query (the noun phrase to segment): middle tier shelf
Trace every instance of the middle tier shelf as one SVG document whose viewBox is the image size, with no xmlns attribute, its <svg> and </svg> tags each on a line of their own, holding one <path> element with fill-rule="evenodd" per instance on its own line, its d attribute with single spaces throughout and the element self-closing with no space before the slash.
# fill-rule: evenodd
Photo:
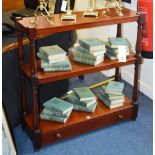
<svg viewBox="0 0 155 155">
<path fill-rule="evenodd" d="M 61 80 L 77 76 L 101 71 L 114 68 L 128 65 L 137 63 L 136 62 L 136 56 L 134 52 L 130 52 L 130 54 L 131 55 L 127 56 L 127 61 L 125 62 L 118 62 L 118 60 L 111 60 L 105 57 L 104 61 L 96 66 L 86 65 L 88 64 L 79 63 L 74 61 L 73 58 L 72 54 L 69 55 L 69 59 L 71 63 L 72 67 L 72 69 L 71 71 L 53 72 L 45 72 L 41 69 L 40 64 L 40 60 L 37 60 L 37 64 L 38 68 L 37 75 L 39 84 L 42 84 L 55 81 Z M 22 70 L 26 77 L 31 78 L 30 62 L 22 65 Z"/>
</svg>

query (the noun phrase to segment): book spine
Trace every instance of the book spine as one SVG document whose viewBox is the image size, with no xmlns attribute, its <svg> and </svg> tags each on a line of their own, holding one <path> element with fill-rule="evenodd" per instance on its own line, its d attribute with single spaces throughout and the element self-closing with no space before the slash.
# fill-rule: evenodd
<svg viewBox="0 0 155 155">
<path fill-rule="evenodd" d="M 95 104 L 93 108 L 88 108 L 80 106 L 73 104 L 73 109 L 79 111 L 90 112 L 90 113 L 94 112 L 94 111 L 96 107 L 96 106 Z"/>
<path fill-rule="evenodd" d="M 60 122 L 65 123 L 67 119 L 65 118 L 58 117 L 54 116 L 50 116 L 42 114 L 40 114 L 40 118 L 46 120 Z"/>
<path fill-rule="evenodd" d="M 48 110 L 44 109 L 43 108 L 42 114 L 46 115 L 59 117 L 66 118 L 70 115 L 67 114 L 63 114 L 63 115 L 58 112 Z"/>
<path fill-rule="evenodd" d="M 79 57 L 87 58 L 88 59 L 95 60 L 95 61 L 103 57 L 104 57 L 104 56 L 103 52 L 101 55 L 95 56 L 90 53 L 76 52 L 75 51 L 74 56 Z"/>
<path fill-rule="evenodd" d="M 42 69 L 46 72 L 55 71 L 68 71 L 72 70 L 72 69 L 71 65 L 70 67 L 62 68 L 44 68 Z"/>
<path fill-rule="evenodd" d="M 96 61 L 84 58 L 80 57 L 73 56 L 75 57 L 73 57 L 74 61 L 75 61 L 87 64 L 95 66 L 99 63 L 96 63 Z M 104 60 L 100 61 L 101 62 Z"/>
<path fill-rule="evenodd" d="M 66 68 L 70 67 L 71 64 L 70 63 L 68 59 L 64 60 L 66 61 L 62 61 L 54 63 L 49 63 L 43 60 L 41 60 L 41 68 Z"/>
</svg>

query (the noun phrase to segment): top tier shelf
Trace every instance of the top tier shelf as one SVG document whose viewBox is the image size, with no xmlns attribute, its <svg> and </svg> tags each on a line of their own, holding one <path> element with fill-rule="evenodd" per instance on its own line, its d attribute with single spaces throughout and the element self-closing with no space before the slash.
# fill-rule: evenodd
<svg viewBox="0 0 155 155">
<path fill-rule="evenodd" d="M 99 13 L 99 17 L 97 18 L 83 17 L 83 11 L 73 12 L 73 13 L 77 15 L 77 21 L 61 21 L 60 18 L 62 14 L 55 14 L 53 19 L 54 23 L 55 24 L 51 25 L 47 22 L 46 17 L 42 16 L 39 16 L 39 20 L 36 21 L 36 26 L 35 26 L 32 24 L 30 24 L 30 21 L 35 17 L 23 18 L 17 22 L 19 29 L 24 32 L 30 37 L 28 38 L 36 38 L 41 36 L 48 35 L 53 33 L 66 31 L 80 29 L 84 28 L 88 28 L 100 26 L 118 24 L 122 23 L 138 21 L 139 17 L 139 14 L 136 12 L 125 8 L 123 11 L 124 16 L 110 15 L 111 16 L 105 15 L 103 15 L 103 9 L 99 9 L 97 10 Z M 115 12 L 112 8 L 111 11 L 110 9 L 111 13 Z"/>
</svg>

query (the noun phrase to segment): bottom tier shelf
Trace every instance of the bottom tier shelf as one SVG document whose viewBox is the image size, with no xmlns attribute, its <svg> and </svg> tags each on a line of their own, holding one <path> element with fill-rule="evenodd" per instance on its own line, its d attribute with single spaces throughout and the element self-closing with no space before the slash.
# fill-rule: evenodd
<svg viewBox="0 0 155 155">
<path fill-rule="evenodd" d="M 33 124 L 33 115 L 28 115 L 24 117 L 23 125 L 31 138 L 34 144 L 35 149 L 40 148 L 40 147 L 56 141 L 64 139 L 90 131 L 99 128 L 116 123 L 120 121 L 131 119 L 133 119 L 135 115 L 136 110 L 135 109 L 136 107 L 132 105 L 132 103 L 130 99 L 126 97 L 125 99 L 124 106 L 112 109 L 108 109 L 102 102 L 98 101 L 98 104 L 96 109 L 94 113 L 90 113 L 75 111 L 72 112 L 70 117 L 65 124 L 61 123 L 60 123 L 42 120 L 40 120 L 40 131 L 39 135 L 34 133 Z"/>
</svg>

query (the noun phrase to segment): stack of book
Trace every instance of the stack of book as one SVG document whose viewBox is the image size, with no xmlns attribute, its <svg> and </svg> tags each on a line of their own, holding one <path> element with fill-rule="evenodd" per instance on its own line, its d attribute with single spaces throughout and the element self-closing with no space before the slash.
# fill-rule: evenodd
<svg viewBox="0 0 155 155">
<path fill-rule="evenodd" d="M 124 103 L 125 99 L 123 92 L 124 87 L 124 83 L 120 82 L 113 81 L 109 82 L 107 86 L 103 86 L 102 85 L 101 90 L 99 94 L 99 98 L 105 105 L 111 109 L 114 108 L 118 107 L 123 106 L 123 101 Z"/>
<path fill-rule="evenodd" d="M 80 39 L 79 42 L 79 46 L 75 47 L 72 48 L 73 52 L 73 57 L 74 61 L 83 63 L 96 66 L 97 65 L 102 62 L 104 61 L 105 45 L 105 44 L 102 40 L 95 38 L 90 38 L 86 39 Z"/>
<path fill-rule="evenodd" d="M 109 37 L 108 40 L 110 41 L 105 42 L 106 46 L 105 44 L 106 51 L 105 55 L 110 59 L 113 60 L 118 59 L 118 47 L 121 46 L 125 46 L 126 51 L 125 55 L 126 53 L 126 56 L 130 54 L 131 46 L 129 42 L 126 38 L 113 37 Z"/>
<path fill-rule="evenodd" d="M 37 55 L 41 60 L 41 67 L 45 72 L 54 71 L 67 71 L 72 69 L 72 67 L 68 58 L 66 55 L 67 53 L 62 48 L 57 45 L 54 45 L 50 46 L 44 46 L 39 48 L 39 53 L 38 51 Z"/>
<path fill-rule="evenodd" d="M 65 123 L 69 117 L 72 111 L 73 107 L 73 105 L 72 104 L 68 102 L 55 97 L 47 101 L 43 104 L 44 107 L 41 113 L 40 114 L 40 118 L 46 120 L 55 121 Z"/>
<path fill-rule="evenodd" d="M 96 97 L 92 91 L 87 87 L 82 87 L 78 88 L 74 88 L 73 90 L 73 93 L 71 94 L 66 98 L 64 99 L 73 104 L 73 109 L 79 111 L 91 112 L 91 113 L 95 111 L 97 103 L 96 98 Z"/>
</svg>

